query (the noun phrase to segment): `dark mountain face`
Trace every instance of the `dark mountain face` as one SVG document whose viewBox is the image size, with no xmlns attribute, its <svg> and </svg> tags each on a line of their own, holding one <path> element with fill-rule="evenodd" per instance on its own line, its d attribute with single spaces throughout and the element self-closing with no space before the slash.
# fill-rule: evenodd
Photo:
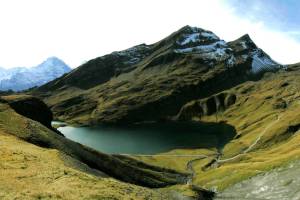
<svg viewBox="0 0 300 200">
<path fill-rule="evenodd" d="M 151 45 L 142 44 L 123 51 L 116 52 L 91 60 L 62 77 L 51 82 L 37 89 L 35 93 L 44 97 L 47 104 L 51 106 L 56 118 L 85 124 L 110 123 L 121 123 L 164 120 L 176 116 L 182 106 L 191 99 L 203 98 L 234 86 L 245 81 L 255 78 L 259 78 L 263 72 L 277 70 L 282 67 L 255 45 L 248 35 L 227 43 L 208 30 L 186 26 L 161 41 Z"/>
<path fill-rule="evenodd" d="M 144 44 L 142 44 L 126 50 L 118 52 L 114 52 L 110 54 L 91 60 L 74 70 L 64 77 L 55 82 L 55 84 L 51 84 L 41 87 L 47 90 L 56 89 L 65 85 L 73 86 L 78 87 L 84 89 L 88 89 L 95 86 L 106 82 L 115 76 L 119 74 L 129 72 L 135 69 L 134 65 L 150 54 L 151 48 Z"/>
</svg>

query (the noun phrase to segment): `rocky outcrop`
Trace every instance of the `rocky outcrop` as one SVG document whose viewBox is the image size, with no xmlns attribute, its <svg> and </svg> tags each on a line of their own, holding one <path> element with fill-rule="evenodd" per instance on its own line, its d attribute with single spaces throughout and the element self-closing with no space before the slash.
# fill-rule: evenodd
<svg viewBox="0 0 300 200">
<path fill-rule="evenodd" d="M 0 97 L 0 101 L 6 103 L 12 108 L 19 114 L 26 117 L 38 122 L 39 122 L 51 130 L 61 135 L 62 135 L 58 130 L 52 127 L 51 123 L 53 119 L 53 115 L 51 111 L 45 103 L 39 99 L 35 97 L 26 95 L 11 95 L 9 96 L 4 96 Z"/>
<path fill-rule="evenodd" d="M 208 98 L 197 100 L 192 101 L 183 106 L 177 116 L 176 119 L 181 120 L 192 120 L 194 116 L 195 117 L 200 118 L 204 116 L 208 116 L 220 112 L 224 111 L 228 108 L 235 103 L 237 98 L 236 95 L 229 93 L 219 93 L 219 94 L 208 97 Z"/>
<path fill-rule="evenodd" d="M 17 96 L 2 96 L 1 99 L 7 101 L 8 104 L 18 113 L 33 120 L 37 121 L 49 128 L 51 128 L 51 123 L 53 119 L 53 116 L 51 111 L 44 102 L 39 99 L 35 97 L 29 96 L 19 96 L 15 95 Z"/>
</svg>

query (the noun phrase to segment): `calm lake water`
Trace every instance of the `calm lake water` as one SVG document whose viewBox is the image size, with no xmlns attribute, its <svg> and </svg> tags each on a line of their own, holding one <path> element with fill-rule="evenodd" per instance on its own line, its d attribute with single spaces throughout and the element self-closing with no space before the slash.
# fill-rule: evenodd
<svg viewBox="0 0 300 200">
<path fill-rule="evenodd" d="M 67 126 L 58 128 L 67 138 L 106 153 L 138 154 L 152 154 L 166 152 L 174 149 L 185 148 L 189 148 L 213 147 L 220 148 L 234 137 L 236 133 L 233 127 L 225 124 L 207 123 L 154 123 L 125 126 L 108 126 L 86 127 L 75 127 Z"/>
</svg>

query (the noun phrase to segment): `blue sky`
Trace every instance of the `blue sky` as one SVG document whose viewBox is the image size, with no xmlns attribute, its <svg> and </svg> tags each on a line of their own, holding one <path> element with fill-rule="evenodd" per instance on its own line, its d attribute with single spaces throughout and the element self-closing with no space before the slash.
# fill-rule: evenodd
<svg viewBox="0 0 300 200">
<path fill-rule="evenodd" d="M 28 0 L 2 0 L 0 4 L 0 66 L 7 68 L 22 66 L 34 66 L 51 56 L 56 56 L 62 59 L 72 67 L 76 67 L 86 61 L 118 50 L 122 50 L 141 43 L 151 44 L 160 40 L 173 32 L 186 25 L 195 26 L 210 30 L 226 41 L 235 40 L 244 34 L 248 33 L 257 45 L 270 55 L 273 59 L 283 64 L 300 62 L 300 17 L 297 16 L 300 10 L 300 0 L 163 0 Z"/>
<path fill-rule="evenodd" d="M 270 28 L 284 33 L 291 36 L 300 41 L 300 18 L 299 14 L 300 8 L 300 0 L 230 0 L 226 1 L 228 5 L 232 7 L 237 15 L 242 18 L 246 18 L 254 22 L 257 21 L 262 21 L 266 26 Z"/>
</svg>

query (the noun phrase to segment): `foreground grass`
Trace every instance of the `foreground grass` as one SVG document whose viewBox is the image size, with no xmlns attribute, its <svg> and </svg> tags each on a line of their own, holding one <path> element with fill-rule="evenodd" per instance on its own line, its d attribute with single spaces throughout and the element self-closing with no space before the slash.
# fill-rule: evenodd
<svg viewBox="0 0 300 200">
<path fill-rule="evenodd" d="M 67 199 L 128 199 L 175 199 L 181 195 L 168 189 L 163 191 L 151 189 L 119 181 L 109 177 L 101 172 L 91 168 L 75 159 L 57 150 L 37 146 L 20 139 L 28 135 L 34 137 L 42 134 L 45 138 L 50 130 L 43 126 L 38 122 L 26 118 L 18 114 L 7 105 L 0 103 L 0 193 L 0 199 L 6 200 L 15 199 Z"/>
<path fill-rule="evenodd" d="M 62 155 L 58 150 L 47 150 L 25 142 L 2 132 L 0 134 L 1 147 L 0 152 L 0 199 L 147 199 L 145 198 L 154 199 L 168 198 L 168 196 L 152 190 L 120 182 L 110 178 L 98 177 L 88 174 L 69 166 L 71 164 L 77 163 L 66 155 Z M 76 164 L 83 169 L 92 171 L 87 166 Z"/>
</svg>

